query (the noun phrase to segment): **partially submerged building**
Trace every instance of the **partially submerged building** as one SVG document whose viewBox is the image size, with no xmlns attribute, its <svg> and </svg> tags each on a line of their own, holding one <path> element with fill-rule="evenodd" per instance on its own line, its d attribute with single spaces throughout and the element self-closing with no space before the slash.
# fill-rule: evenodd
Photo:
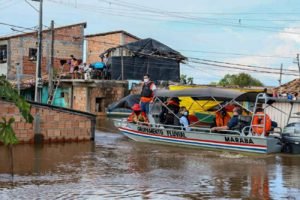
<svg viewBox="0 0 300 200">
<path fill-rule="evenodd" d="M 106 113 L 106 109 L 111 103 L 119 100 L 128 94 L 128 81 L 100 80 L 82 80 L 62 79 L 61 82 L 62 89 L 61 89 L 60 93 L 57 93 L 56 98 L 61 100 L 65 105 L 67 107 L 73 109 L 87 112 L 92 113 L 98 115 L 103 115 Z"/>
<path fill-rule="evenodd" d="M 140 80 L 143 76 L 146 73 L 150 74 L 152 80 L 163 80 L 180 81 L 180 63 L 187 59 L 177 51 L 169 47 L 154 39 L 149 38 L 111 48 L 101 54 L 100 56 L 107 56 L 108 58 L 107 64 L 110 69 L 112 79 L 119 80 Z"/>
</svg>

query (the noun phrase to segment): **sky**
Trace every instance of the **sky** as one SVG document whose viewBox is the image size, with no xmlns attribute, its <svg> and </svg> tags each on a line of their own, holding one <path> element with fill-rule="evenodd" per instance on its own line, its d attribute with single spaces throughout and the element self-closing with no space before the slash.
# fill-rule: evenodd
<svg viewBox="0 0 300 200">
<path fill-rule="evenodd" d="M 242 72 L 249 73 L 267 86 L 279 86 L 279 70 L 282 63 L 283 67 L 282 84 L 299 77 L 296 55 L 300 52 L 300 5 L 297 0 L 247 0 L 243 1 L 237 0 L 187 0 L 183 1 L 175 0 L 82 0 L 44 0 L 43 25 L 50 26 L 50 20 L 55 20 L 55 26 L 61 26 L 83 22 L 87 22 L 85 34 L 89 34 L 120 30 L 124 30 L 141 38 L 153 38 L 165 44 L 178 51 L 188 58 L 187 64 L 181 65 L 181 73 L 194 78 L 194 82 L 200 84 L 207 84 L 218 81 L 226 74 L 234 74 Z M 6 23 L 29 28 L 36 27 L 38 23 L 38 13 L 32 6 L 38 9 L 39 3 L 31 0 L 0 0 L 0 23 Z M 9 27 L 0 24 L 0 36 L 19 33 Z M 28 31 L 20 28 L 19 31 Z M 235 65 L 225 63 L 240 64 Z"/>
</svg>

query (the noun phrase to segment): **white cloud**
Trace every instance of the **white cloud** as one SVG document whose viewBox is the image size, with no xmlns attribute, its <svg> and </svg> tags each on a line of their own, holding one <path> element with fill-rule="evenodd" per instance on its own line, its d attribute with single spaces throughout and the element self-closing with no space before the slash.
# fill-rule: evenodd
<svg viewBox="0 0 300 200">
<path fill-rule="evenodd" d="M 281 62 L 283 65 L 283 69 L 298 70 L 297 64 L 292 62 L 295 60 L 297 53 L 300 53 L 300 34 L 287 34 L 286 32 L 300 32 L 300 28 L 288 27 L 281 32 L 274 34 L 270 35 L 261 46 L 260 50 L 252 53 L 255 55 L 268 55 L 277 57 L 278 58 L 270 57 L 246 56 L 236 58 L 232 58 L 224 59 L 228 62 L 265 67 L 280 68 Z M 267 85 L 271 85 L 276 86 L 278 85 L 279 74 L 274 73 L 274 74 L 259 73 L 249 72 L 252 76 L 260 80 Z M 283 75 L 282 80 L 283 83 L 290 81 L 299 77 L 295 76 L 291 76 Z M 283 57 L 291 57 L 289 58 L 281 58 Z M 257 70 L 262 70 L 261 68 Z M 226 74 L 225 72 L 222 74 Z"/>
<path fill-rule="evenodd" d="M 287 28 L 286 28 L 281 32 L 278 34 L 278 38 L 279 38 L 288 42 L 295 42 L 299 44 L 300 44 L 300 27 L 289 27 Z"/>
</svg>

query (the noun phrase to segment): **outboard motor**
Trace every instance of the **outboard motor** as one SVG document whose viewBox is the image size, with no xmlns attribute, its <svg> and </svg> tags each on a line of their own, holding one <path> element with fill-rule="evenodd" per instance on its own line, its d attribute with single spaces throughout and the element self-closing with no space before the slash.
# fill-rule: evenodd
<svg viewBox="0 0 300 200">
<path fill-rule="evenodd" d="M 296 123 L 291 123 L 289 124 L 283 129 L 282 138 L 283 147 L 282 151 L 285 153 L 299 154 L 300 152 L 300 122 L 294 122 Z"/>
</svg>

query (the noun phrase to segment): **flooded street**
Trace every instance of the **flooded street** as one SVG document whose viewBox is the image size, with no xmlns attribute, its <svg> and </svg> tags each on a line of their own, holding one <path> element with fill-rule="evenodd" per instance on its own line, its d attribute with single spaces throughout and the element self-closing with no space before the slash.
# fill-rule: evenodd
<svg viewBox="0 0 300 200">
<path fill-rule="evenodd" d="M 282 198 L 299 199 L 300 193 L 300 156 L 278 154 L 264 155 L 249 155 L 234 153 L 167 146 L 139 143 L 126 138 L 115 130 L 109 121 L 103 121 L 96 134 L 95 142 L 90 142 L 63 144 L 45 144 L 41 146 L 25 145 L 18 145 L 14 147 L 14 175 L 12 179 L 9 157 L 9 153 L 5 147 L 0 146 L 0 199 L 128 199 L 214 199 L 218 198 L 253 199 L 277 199 Z"/>
</svg>

